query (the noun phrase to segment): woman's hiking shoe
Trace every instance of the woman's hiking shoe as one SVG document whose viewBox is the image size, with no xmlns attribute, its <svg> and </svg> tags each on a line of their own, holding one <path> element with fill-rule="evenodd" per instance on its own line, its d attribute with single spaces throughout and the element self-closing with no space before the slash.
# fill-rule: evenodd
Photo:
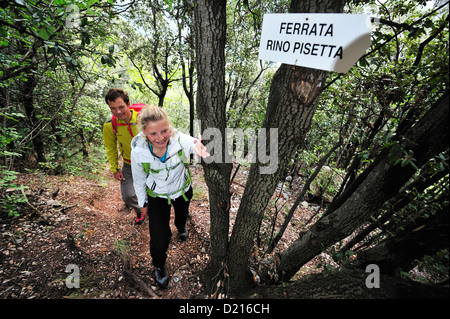
<svg viewBox="0 0 450 319">
<path fill-rule="evenodd" d="M 189 233 L 186 227 L 184 227 L 182 231 L 178 231 L 179 236 L 182 241 L 186 241 L 188 238 Z"/>
<path fill-rule="evenodd" d="M 169 275 L 165 264 L 161 267 L 155 267 L 155 278 L 157 283 L 159 287 L 163 289 L 167 287 L 169 279 Z"/>
<path fill-rule="evenodd" d="M 137 213 L 136 212 L 135 224 L 139 225 L 143 223 L 144 223 L 145 219 L 145 214 L 144 214 L 141 212 Z"/>
</svg>

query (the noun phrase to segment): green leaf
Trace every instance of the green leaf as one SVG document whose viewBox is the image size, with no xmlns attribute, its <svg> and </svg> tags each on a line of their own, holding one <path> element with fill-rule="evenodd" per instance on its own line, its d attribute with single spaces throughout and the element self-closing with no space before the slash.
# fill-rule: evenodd
<svg viewBox="0 0 450 319">
<path fill-rule="evenodd" d="M 50 35 L 45 28 L 41 28 L 39 31 L 39 35 L 42 39 L 47 40 L 49 39 Z"/>
<path fill-rule="evenodd" d="M 403 154 L 403 148 L 397 143 L 395 143 L 392 147 L 388 155 L 388 159 L 387 157 L 389 163 L 393 163 L 400 159 Z"/>
</svg>

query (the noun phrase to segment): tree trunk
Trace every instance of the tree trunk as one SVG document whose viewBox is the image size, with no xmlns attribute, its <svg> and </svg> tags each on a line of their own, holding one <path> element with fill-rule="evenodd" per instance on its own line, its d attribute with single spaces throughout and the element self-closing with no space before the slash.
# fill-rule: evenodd
<svg viewBox="0 0 450 319">
<path fill-rule="evenodd" d="M 348 236 L 363 223 L 368 221 L 384 203 L 397 195 L 400 188 L 416 173 L 416 169 L 411 165 L 402 166 L 391 163 L 388 158 L 390 149 L 387 149 L 380 154 L 371 167 L 367 169 L 368 173 L 363 173 L 364 178 L 355 191 L 337 208 L 331 214 L 327 214 L 323 217 L 281 254 L 281 261 L 278 273 L 286 280 L 290 278 L 307 262 L 327 247 Z M 434 105 L 416 125 L 401 137 L 399 143 L 404 150 L 413 152 L 416 166 L 420 168 L 433 156 L 448 148 L 449 131 L 448 120 L 449 122 L 448 91 L 443 98 Z"/>
<path fill-rule="evenodd" d="M 263 299 L 403 299 L 407 298 L 420 299 L 428 299 L 443 298 L 448 299 L 449 295 L 448 287 L 442 286 L 427 285 L 407 279 L 403 279 L 386 275 L 380 274 L 379 279 L 379 288 L 374 287 L 370 288 L 366 285 L 366 281 L 371 279 L 372 272 L 365 272 L 365 269 L 349 269 L 343 268 L 337 270 L 327 271 L 317 274 L 309 275 L 301 279 L 294 282 L 281 285 L 270 285 L 253 288 L 246 291 L 242 298 Z"/>
<path fill-rule="evenodd" d="M 368 264 L 375 264 L 380 268 L 380 272 L 393 276 L 398 274 L 399 270 L 407 272 L 412 269 L 414 260 L 419 259 L 426 255 L 431 255 L 442 249 L 449 248 L 449 223 L 448 204 L 433 216 L 428 219 L 422 221 L 423 225 L 417 224 L 413 227 L 392 238 L 387 239 L 370 249 L 359 252 L 356 261 L 362 268 Z"/>
<path fill-rule="evenodd" d="M 182 85 L 186 96 L 189 102 L 189 119 L 190 135 L 194 136 L 195 105 L 194 83 L 195 71 L 195 48 L 193 32 L 194 25 L 193 24 L 193 11 L 194 5 L 193 3 L 182 1 L 182 7 L 179 8 L 175 17 L 176 17 L 178 32 L 178 41 L 180 44 L 178 49 L 178 53 L 180 58 L 180 63 L 182 74 Z M 187 46 L 186 52 L 183 47 L 183 43 Z M 186 28 L 187 26 L 187 30 L 183 30 Z"/>
<path fill-rule="evenodd" d="M 42 163 L 46 162 L 44 147 L 41 131 L 38 127 L 39 123 L 38 119 L 36 118 L 36 114 L 34 106 L 34 90 L 37 84 L 37 80 L 34 74 L 35 70 L 34 67 L 30 72 L 25 75 L 27 80 L 20 83 L 20 89 L 22 96 L 23 105 L 27 116 L 27 122 L 31 132 L 32 130 L 31 138 L 38 163 Z"/>
<path fill-rule="evenodd" d="M 212 140 L 207 136 L 203 136 L 203 142 L 208 148 L 209 142 L 220 147 L 214 149 L 215 162 L 202 161 L 205 172 L 205 178 L 209 191 L 210 213 L 211 260 L 210 269 L 211 278 L 215 276 L 220 270 L 227 254 L 228 242 L 230 195 L 229 185 L 232 167 L 232 163 L 225 163 L 220 155 L 224 155 L 225 145 L 222 140 L 225 135 L 226 120 L 225 87 L 225 56 L 226 26 L 226 0 L 201 0 L 195 2 L 194 12 L 196 39 L 196 58 L 198 78 L 197 95 L 197 108 L 202 131 L 210 129 L 220 132 L 221 136 L 214 136 Z"/>
<path fill-rule="evenodd" d="M 402 190 L 402 193 L 397 198 L 389 210 L 363 229 L 340 249 L 340 253 L 345 254 L 346 251 L 352 249 L 356 244 L 360 242 L 373 231 L 378 228 L 380 228 L 385 232 L 393 231 L 393 228 L 397 228 L 397 224 L 394 222 L 390 222 L 394 214 L 407 206 L 414 197 L 415 192 L 422 193 L 428 188 L 432 186 L 448 174 L 448 169 L 446 170 L 435 173 L 429 166 L 426 169 L 422 168 L 420 175 L 416 176 L 414 181 Z M 385 224 L 389 223 L 389 225 Z"/>
<path fill-rule="evenodd" d="M 264 166 L 259 161 L 251 166 L 247 184 L 243 195 L 230 241 L 230 253 L 233 257 L 228 260 L 231 290 L 237 291 L 246 287 L 249 283 L 246 273 L 251 250 L 253 246 L 255 236 L 264 215 L 265 209 L 274 191 L 279 180 L 284 177 L 287 172 L 290 161 L 300 148 L 309 129 L 316 107 L 315 102 L 324 87 L 328 72 L 312 69 L 287 65 L 282 65 L 277 71 L 273 78 L 263 128 L 278 128 L 278 170 L 272 174 L 260 174 L 260 168 Z M 308 1 L 292 0 L 290 12 L 322 12 L 326 13 L 341 12 L 346 1 L 315 1 Z M 270 142 L 270 137 L 265 139 Z"/>
</svg>

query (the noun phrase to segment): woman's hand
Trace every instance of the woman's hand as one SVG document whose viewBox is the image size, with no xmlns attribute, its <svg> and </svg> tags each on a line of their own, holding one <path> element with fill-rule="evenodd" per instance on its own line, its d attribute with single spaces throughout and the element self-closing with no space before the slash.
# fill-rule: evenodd
<svg viewBox="0 0 450 319">
<path fill-rule="evenodd" d="M 210 155 L 207 151 L 206 147 L 201 143 L 201 136 L 199 136 L 199 139 L 194 141 L 194 150 L 195 154 L 201 157 L 202 158 L 206 158 L 210 156 Z"/>
</svg>

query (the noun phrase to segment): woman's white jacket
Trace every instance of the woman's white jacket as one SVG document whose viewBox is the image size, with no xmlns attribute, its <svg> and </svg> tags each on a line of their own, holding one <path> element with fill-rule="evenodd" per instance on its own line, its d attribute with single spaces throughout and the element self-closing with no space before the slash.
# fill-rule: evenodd
<svg viewBox="0 0 450 319">
<path fill-rule="evenodd" d="M 147 201 L 147 186 L 156 194 L 165 194 L 157 196 L 165 198 L 175 199 L 182 195 L 181 190 L 188 178 L 188 173 L 186 168 L 178 154 L 181 149 L 188 160 L 190 155 L 194 153 L 194 142 L 196 139 L 183 133 L 173 130 L 168 145 L 167 158 L 164 163 L 150 151 L 146 137 L 142 132 L 137 135 L 132 139 L 131 146 L 131 163 L 133 179 L 133 183 L 139 206 L 142 208 Z M 144 170 L 142 163 L 150 163 L 150 172 L 148 175 Z M 190 188 L 190 183 L 184 187 L 183 191 L 185 192 Z"/>
</svg>

